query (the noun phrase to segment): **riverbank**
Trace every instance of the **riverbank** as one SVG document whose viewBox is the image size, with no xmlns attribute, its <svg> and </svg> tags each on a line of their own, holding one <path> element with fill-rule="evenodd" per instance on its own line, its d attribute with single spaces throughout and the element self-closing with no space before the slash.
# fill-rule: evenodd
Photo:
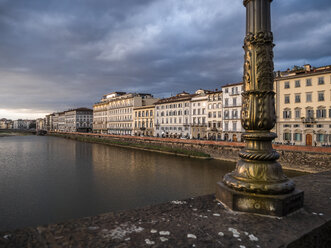
<svg viewBox="0 0 331 248">
<path fill-rule="evenodd" d="M 0 137 L 16 136 L 21 136 L 32 135 L 32 133 L 28 132 L 23 132 L 11 131 L 13 132 L 4 131 L 0 130 Z"/>
<path fill-rule="evenodd" d="M 191 140 L 166 138 L 112 135 L 87 133 L 66 133 L 52 132 L 48 134 L 77 140 L 96 143 L 100 143 L 120 146 L 159 152 L 168 153 L 178 155 L 209 159 L 212 158 L 221 160 L 234 162 L 238 161 L 238 152 L 246 145 L 242 142 L 211 141 L 209 140 Z M 317 147 L 299 146 L 277 145 L 272 145 L 281 155 L 279 160 L 278 160 L 284 169 L 292 170 L 311 173 L 316 173 L 331 170 L 331 147 Z"/>
<path fill-rule="evenodd" d="M 175 200 L 167 203 L 131 210 L 105 214 L 73 220 L 57 224 L 25 228 L 12 231 L 0 232 L 0 247 L 7 247 L 150 247 L 271 247 L 289 247 L 293 248 L 318 247 L 328 247 L 331 241 L 330 233 L 331 229 L 331 211 L 329 207 L 331 203 L 330 189 L 331 185 L 331 172 L 322 173 L 293 178 L 298 188 L 305 191 L 305 201 L 303 209 L 282 218 L 277 218 L 241 213 L 236 213 L 228 210 L 222 205 L 215 201 L 214 195 L 210 195 L 182 200 Z"/>
<path fill-rule="evenodd" d="M 172 147 L 168 147 L 155 145 L 151 144 L 135 143 L 116 140 L 104 139 L 100 137 L 86 136 L 68 134 L 56 133 L 51 133 L 47 135 L 65 138 L 83 142 L 95 143 L 99 144 L 110 145 L 120 147 L 130 148 L 142 150 L 162 153 L 167 154 L 171 154 L 179 156 L 183 156 L 192 158 L 207 159 L 211 159 L 211 155 L 195 150 L 188 150 Z"/>
</svg>

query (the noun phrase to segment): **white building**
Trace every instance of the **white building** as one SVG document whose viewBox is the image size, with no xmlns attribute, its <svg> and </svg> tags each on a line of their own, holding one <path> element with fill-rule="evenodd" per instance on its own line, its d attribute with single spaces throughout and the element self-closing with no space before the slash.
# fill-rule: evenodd
<svg viewBox="0 0 331 248">
<path fill-rule="evenodd" d="M 223 91 L 215 89 L 217 90 L 208 93 L 207 112 L 207 135 L 208 139 L 213 140 L 221 140 L 222 136 L 222 105 L 223 107 L 222 98 L 222 92 Z"/>
<path fill-rule="evenodd" d="M 155 132 L 154 132 L 157 137 L 173 137 L 177 138 L 182 137 L 189 138 L 191 133 L 190 128 L 190 101 L 194 95 L 184 92 L 172 97 L 166 98 L 160 100 L 155 103 Z"/>
<path fill-rule="evenodd" d="M 88 132 L 92 131 L 93 117 L 93 111 L 92 109 L 84 108 L 76 108 L 78 109 L 74 109 L 66 111 L 65 112 L 65 131 L 68 132 Z"/>
<path fill-rule="evenodd" d="M 243 82 L 239 82 L 241 83 L 229 84 L 222 87 L 223 95 L 223 139 L 230 141 L 242 141 L 242 135 L 245 131 L 241 124 L 241 118 L 242 98 L 241 94 L 243 91 Z"/>
<path fill-rule="evenodd" d="M 190 134 L 190 138 L 195 139 L 207 139 L 207 108 L 208 96 L 207 94 L 211 92 L 207 90 L 205 90 L 200 89 L 195 92 L 195 96 L 192 97 L 191 102 L 191 108 L 190 123 L 191 127 L 190 129 L 191 133 Z"/>
</svg>

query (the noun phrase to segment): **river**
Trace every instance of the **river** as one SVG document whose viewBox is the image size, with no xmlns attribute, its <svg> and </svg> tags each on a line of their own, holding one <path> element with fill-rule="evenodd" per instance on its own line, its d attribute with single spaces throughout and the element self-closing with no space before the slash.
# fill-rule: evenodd
<svg viewBox="0 0 331 248">
<path fill-rule="evenodd" d="M 201 160 L 150 152 L 75 141 L 61 138 L 44 136 L 15 136 L 15 137 L 0 137 L 0 230 L 6 230 L 29 226 L 53 223 L 86 216 L 91 216 L 106 212 L 136 208 L 148 205 L 212 193 L 215 191 L 216 183 L 226 173 L 234 169 L 235 163 L 216 160 Z M 287 172 L 289 176 L 301 175 L 302 173 Z"/>
</svg>

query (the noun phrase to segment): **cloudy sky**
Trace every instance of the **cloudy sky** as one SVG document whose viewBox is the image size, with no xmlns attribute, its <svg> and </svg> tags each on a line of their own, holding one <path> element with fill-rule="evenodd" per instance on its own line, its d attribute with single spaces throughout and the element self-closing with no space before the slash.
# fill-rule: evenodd
<svg viewBox="0 0 331 248">
<path fill-rule="evenodd" d="M 33 118 L 40 117 L 50 112 L 83 106 L 90 107 L 103 95 L 112 91 L 145 92 L 151 93 L 158 97 L 170 96 L 184 90 L 192 92 L 199 88 L 210 89 L 220 88 L 223 84 L 242 81 L 243 44 L 245 21 L 245 9 L 241 0 L 49 0 L 0 0 L 0 118 Z M 331 64 L 331 0 L 273 0 L 272 5 L 272 26 L 275 44 L 275 70 L 284 70 L 295 65 L 302 65 L 306 63 L 316 66 Z"/>
</svg>

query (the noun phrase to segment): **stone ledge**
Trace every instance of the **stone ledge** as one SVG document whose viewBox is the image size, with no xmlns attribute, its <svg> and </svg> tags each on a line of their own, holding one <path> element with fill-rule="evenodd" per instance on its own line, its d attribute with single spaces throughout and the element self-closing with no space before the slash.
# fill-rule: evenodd
<svg viewBox="0 0 331 248">
<path fill-rule="evenodd" d="M 89 217 L 46 226 L 26 228 L 0 233 L 0 247 L 247 247 L 330 247 L 331 211 L 331 171 L 317 174 L 294 178 L 298 189 L 305 191 L 305 199 L 304 208 L 287 216 L 282 218 L 232 212 L 224 208 L 222 204 L 217 203 L 213 195 L 202 196 L 181 201 L 174 201 L 144 208 L 113 213 L 108 213 L 93 217 Z"/>
</svg>

